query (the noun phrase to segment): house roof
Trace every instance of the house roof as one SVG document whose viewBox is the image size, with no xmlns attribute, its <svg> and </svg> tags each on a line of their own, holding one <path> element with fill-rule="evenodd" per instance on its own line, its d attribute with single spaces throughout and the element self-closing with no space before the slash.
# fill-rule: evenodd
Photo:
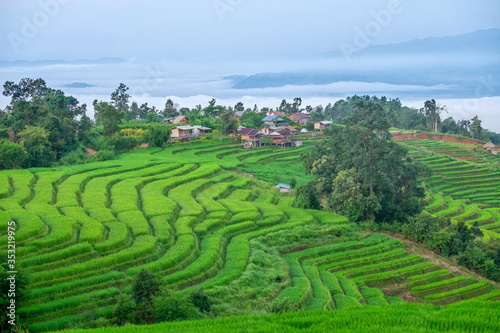
<svg viewBox="0 0 500 333">
<path fill-rule="evenodd" d="M 211 130 L 211 128 L 206 127 L 199 125 L 194 125 L 191 127 L 196 128 L 202 130 Z"/>
<path fill-rule="evenodd" d="M 276 121 L 280 122 L 278 121 L 283 121 L 283 119 L 277 116 L 267 116 L 263 118 L 263 121 Z"/>
<path fill-rule="evenodd" d="M 268 114 L 266 115 L 273 115 L 277 116 L 281 115 L 285 115 L 285 112 L 279 111 L 270 111 L 266 113 Z"/>
<path fill-rule="evenodd" d="M 290 189 L 290 186 L 285 184 L 279 184 L 275 187 L 276 189 L 281 188 Z"/>
<path fill-rule="evenodd" d="M 483 146 L 486 148 L 492 148 L 496 147 L 491 141 L 489 142 Z"/>
<path fill-rule="evenodd" d="M 259 130 L 258 130 L 251 128 L 241 128 L 238 132 L 239 135 L 246 135 L 251 136 L 262 135 L 263 133 Z"/>
<path fill-rule="evenodd" d="M 190 120 L 186 117 L 187 116 L 181 115 L 177 117 L 171 122 L 174 124 L 176 124 L 180 122 L 184 119 Z"/>
<path fill-rule="evenodd" d="M 330 121 L 317 121 L 314 123 L 319 123 L 327 125 L 325 124 L 331 124 L 334 122 Z"/>
<path fill-rule="evenodd" d="M 297 132 L 297 130 L 292 126 L 289 125 L 283 128 L 291 132 Z"/>
<path fill-rule="evenodd" d="M 283 129 L 281 130 L 277 130 L 269 134 L 268 136 L 285 137 L 292 136 L 292 134 L 287 130 Z"/>
<path fill-rule="evenodd" d="M 300 118 L 298 119 L 303 118 L 311 118 L 311 116 L 301 113 L 293 113 L 288 117 Z"/>
<path fill-rule="evenodd" d="M 172 129 L 177 129 L 175 128 L 182 130 L 191 130 L 194 128 L 190 125 L 184 125 L 180 126 L 177 126 Z"/>
</svg>

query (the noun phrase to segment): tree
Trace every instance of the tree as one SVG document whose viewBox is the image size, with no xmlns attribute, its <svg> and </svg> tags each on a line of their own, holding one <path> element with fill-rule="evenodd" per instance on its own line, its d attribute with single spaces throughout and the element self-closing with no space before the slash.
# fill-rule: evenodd
<svg viewBox="0 0 500 333">
<path fill-rule="evenodd" d="M 27 167 L 50 167 L 56 158 L 56 154 L 51 149 L 51 144 L 48 139 L 50 133 L 41 127 L 31 126 L 27 126 L 24 130 L 19 133 L 20 141 L 27 153 L 27 159 L 26 161 Z"/>
<path fill-rule="evenodd" d="M 199 312 L 196 306 L 192 302 L 189 295 L 182 295 L 171 293 L 166 293 L 160 296 L 156 301 L 155 320 L 159 322 L 185 320 L 198 318 Z"/>
<path fill-rule="evenodd" d="M 190 296 L 190 299 L 193 304 L 198 308 L 200 312 L 204 312 L 206 313 L 211 311 L 211 304 L 210 300 L 207 295 L 203 292 L 203 288 L 201 288 L 201 289 L 193 291 Z"/>
<path fill-rule="evenodd" d="M 130 88 L 125 85 L 126 84 L 120 83 L 118 87 L 111 95 L 111 103 L 116 109 L 118 111 L 122 118 L 125 118 L 128 113 L 129 109 L 129 105 L 128 104 L 130 96 L 130 95 L 126 94 L 129 89 Z"/>
<path fill-rule="evenodd" d="M 245 112 L 240 118 L 240 122 L 244 127 L 248 127 L 257 129 L 262 127 L 264 115 L 251 111 L 249 112 Z"/>
<path fill-rule="evenodd" d="M 238 126 L 237 122 L 237 118 L 234 116 L 232 111 L 228 110 L 226 112 L 222 114 L 221 119 L 221 132 L 227 135 L 236 135 Z"/>
<path fill-rule="evenodd" d="M 300 111 L 300 107 L 302 103 L 302 99 L 299 97 L 295 98 L 294 97 L 294 101 L 292 107 L 292 112 L 298 112 Z"/>
<path fill-rule="evenodd" d="M 216 103 L 216 99 L 214 98 L 212 98 L 209 102 L 209 106 L 212 107 L 214 107 Z"/>
<path fill-rule="evenodd" d="M 296 190 L 296 197 L 295 206 L 299 208 L 310 209 L 314 209 L 318 210 L 321 209 L 321 205 L 316 195 L 314 187 L 314 183 L 311 182 L 304 185 L 298 186 Z"/>
<path fill-rule="evenodd" d="M 0 170 L 7 169 L 16 169 L 23 165 L 26 159 L 26 153 L 23 147 L 16 143 L 11 142 L 7 140 L 0 140 Z"/>
<path fill-rule="evenodd" d="M 12 101 L 16 102 L 21 100 L 28 101 L 35 96 L 42 97 L 46 95 L 47 90 L 46 83 L 43 79 L 39 78 L 34 80 L 30 78 L 22 78 L 18 85 L 11 81 L 6 81 L 3 87 L 4 87 L 3 95 L 9 97 L 7 96 L 12 96 Z"/>
<path fill-rule="evenodd" d="M 479 119 L 477 115 L 472 119 L 471 120 L 470 127 L 469 127 L 473 138 L 476 139 L 480 139 L 483 129 L 481 125 L 482 121 Z"/>
<path fill-rule="evenodd" d="M 438 124 L 440 120 L 440 116 L 442 112 L 447 112 L 447 109 L 445 105 L 442 105 L 438 103 L 433 99 L 429 100 L 427 100 L 424 104 L 424 108 L 421 109 L 421 113 L 425 114 L 426 117 L 428 117 L 431 127 L 431 128 L 433 132 L 438 132 Z"/>
<path fill-rule="evenodd" d="M 345 127 L 336 126 L 329 131 L 325 131 L 326 140 L 323 145 L 314 149 L 305 160 L 305 168 L 317 177 L 316 190 L 321 194 L 327 195 L 330 207 L 339 212 L 347 214 L 353 221 L 372 220 L 392 222 L 396 220 L 403 221 L 409 217 L 420 212 L 419 200 L 424 194 L 423 188 L 418 187 L 417 179 L 420 172 L 420 167 L 410 159 L 406 158 L 407 149 L 392 141 L 387 140 L 389 125 L 388 121 L 383 118 L 383 110 L 380 104 L 361 100 L 356 103 L 357 107 L 350 116 L 344 119 Z"/>
<path fill-rule="evenodd" d="M 408 219 L 408 223 L 403 226 L 403 232 L 405 236 L 413 239 L 420 243 L 422 243 L 430 239 L 434 239 L 435 234 L 439 233 L 440 227 L 439 219 L 425 212 L 423 212 L 418 215 L 412 218 Z"/>
<path fill-rule="evenodd" d="M 131 119 L 137 119 L 139 116 L 139 107 L 137 103 L 138 102 L 133 101 L 131 104 L 130 111 L 130 115 Z"/>
<path fill-rule="evenodd" d="M 119 124 L 121 123 L 121 119 L 120 114 L 116 108 L 112 105 L 102 101 L 98 103 L 96 99 L 94 102 L 95 117 L 102 123 L 103 127 L 103 132 L 104 136 L 112 137 L 115 133 L 119 131 Z"/>
<path fill-rule="evenodd" d="M 235 112 L 239 112 L 244 111 L 244 105 L 241 101 L 239 102 L 234 106 L 234 110 Z"/>
<path fill-rule="evenodd" d="M 162 124 L 151 124 L 147 130 L 144 137 L 146 142 L 148 142 L 151 147 L 163 147 L 165 143 L 169 140 L 171 135 L 171 131 L 166 125 Z"/>
<path fill-rule="evenodd" d="M 90 118 L 84 114 L 81 118 L 79 122 L 78 128 L 78 132 L 77 136 L 79 141 L 84 145 L 88 145 L 90 141 L 90 133 L 92 126 L 92 122 Z"/>
<path fill-rule="evenodd" d="M 170 98 L 166 101 L 165 106 L 165 107 L 163 111 L 163 116 L 167 117 L 171 117 L 175 116 L 178 112 L 173 101 Z"/>
<path fill-rule="evenodd" d="M 151 273 L 144 269 L 142 269 L 137 276 L 133 285 L 132 290 L 133 298 L 138 308 L 141 308 L 147 316 L 147 323 L 151 324 L 153 321 L 153 312 L 155 308 L 154 299 L 159 293 L 161 284 L 159 278 L 155 275 Z"/>
</svg>

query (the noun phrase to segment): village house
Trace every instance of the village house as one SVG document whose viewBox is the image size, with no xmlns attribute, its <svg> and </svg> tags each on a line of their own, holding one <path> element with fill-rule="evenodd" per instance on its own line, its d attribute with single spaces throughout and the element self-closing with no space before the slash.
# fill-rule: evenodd
<svg viewBox="0 0 500 333">
<path fill-rule="evenodd" d="M 172 124 L 172 122 L 177 118 L 175 117 L 172 117 L 168 118 L 164 118 L 163 121 L 164 124 Z"/>
<path fill-rule="evenodd" d="M 264 124 L 267 125 L 275 126 L 279 123 L 284 121 L 283 119 L 277 116 L 267 116 L 263 118 Z"/>
<path fill-rule="evenodd" d="M 280 190 L 280 192 L 282 192 L 286 193 L 290 191 L 290 186 L 285 184 L 277 184 L 275 188 Z"/>
<path fill-rule="evenodd" d="M 199 125 L 194 125 L 192 126 L 193 130 L 192 136 L 195 137 L 203 137 L 212 129 L 210 128 Z"/>
<path fill-rule="evenodd" d="M 240 136 L 245 148 L 247 148 L 260 147 L 262 143 L 261 144 L 261 139 L 263 135 L 263 133 L 259 130 L 254 129 L 250 128 L 241 128 L 239 129 L 238 130 L 238 135 Z"/>
<path fill-rule="evenodd" d="M 289 117 L 293 122 L 298 123 L 303 125 L 310 121 L 311 117 L 311 116 L 301 113 L 292 113 Z"/>
<path fill-rule="evenodd" d="M 326 129 L 330 129 L 331 127 L 332 122 L 330 121 L 318 121 L 314 123 L 314 130 L 317 131 L 322 131 Z"/>
<path fill-rule="evenodd" d="M 485 148 L 493 154 L 496 155 L 498 154 L 498 147 L 495 145 L 490 141 L 491 142 L 489 142 L 483 146 L 485 147 Z"/>
<path fill-rule="evenodd" d="M 171 129 L 171 139 L 181 141 L 181 142 L 189 140 L 192 136 L 193 129 L 191 125 L 187 125 L 183 126 L 177 126 Z"/>
<path fill-rule="evenodd" d="M 177 126 L 171 129 L 171 139 L 181 141 L 181 142 L 186 141 L 192 138 L 202 137 L 206 135 L 211 129 L 211 128 L 206 127 L 198 125 L 190 126 L 192 125 L 180 125 L 182 126 Z"/>
<path fill-rule="evenodd" d="M 280 129 L 284 129 L 289 131 L 292 135 L 294 135 L 298 133 L 297 129 L 296 129 L 292 126 L 290 125 L 288 125 L 284 127 L 280 127 Z"/>
<path fill-rule="evenodd" d="M 268 135 L 267 136 L 267 137 L 272 139 L 272 144 L 276 145 L 281 148 L 285 148 L 286 147 L 291 146 L 292 142 L 288 139 L 293 135 L 287 130 L 280 129 L 273 132 Z"/>
<path fill-rule="evenodd" d="M 261 131 L 263 134 L 268 135 L 273 132 L 279 129 L 278 127 L 274 126 L 266 126 L 262 128 Z"/>
</svg>

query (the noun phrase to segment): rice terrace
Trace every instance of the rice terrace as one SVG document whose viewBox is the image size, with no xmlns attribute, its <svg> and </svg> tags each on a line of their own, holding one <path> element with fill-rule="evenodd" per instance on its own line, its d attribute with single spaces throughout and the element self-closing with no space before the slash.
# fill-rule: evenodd
<svg viewBox="0 0 500 333">
<path fill-rule="evenodd" d="M 116 1 L 23 0 L 1 2 L 0 31 L 0 333 L 144 333 L 149 332 L 196 333 L 324 333 L 500 333 L 500 1 L 407 0 L 317 1 L 258 0 Z"/>
<path fill-rule="evenodd" d="M 292 207 L 293 195 L 276 191 L 273 184 L 255 178 L 240 169 L 257 169 L 271 163 L 297 164 L 297 156 L 318 144 L 317 140 L 286 150 L 263 148 L 247 151 L 239 144 L 208 141 L 173 145 L 163 149 L 149 148 L 122 154 L 115 160 L 80 165 L 5 171 L 0 172 L 1 189 L 0 214 L 3 249 L 8 242 L 7 227 L 10 221 L 15 221 L 16 259 L 19 270 L 28 269 L 30 273 L 29 296 L 18 311 L 33 333 L 67 328 L 86 321 L 98 323 L 111 317 L 118 301 L 131 293 L 134 280 L 143 269 L 160 276 L 162 286 L 180 298 L 200 290 L 211 299 L 213 315 L 258 314 L 286 310 L 307 312 L 273 317 L 229 318 L 192 323 L 166 324 L 157 328 L 179 331 L 213 329 L 228 332 L 246 325 L 261 325 L 264 331 L 278 331 L 307 326 L 317 321 L 328 327 L 343 327 L 349 331 L 379 327 L 392 331 L 411 331 L 412 324 L 430 331 L 493 331 L 498 328 L 500 291 L 496 283 L 434 263 L 417 254 L 410 254 L 404 242 L 384 234 L 368 232 L 342 216 L 327 212 Z M 436 171 L 430 180 L 426 211 L 436 216 L 449 215 L 452 221 L 478 222 L 486 241 L 500 237 L 500 170 L 493 171 L 486 156 L 464 161 L 439 153 L 459 146 L 430 140 L 402 142 L 415 150 L 408 152 Z M 152 330 L 138 326 L 133 331 Z M 441 308 L 432 305 L 447 305 Z"/>
</svg>

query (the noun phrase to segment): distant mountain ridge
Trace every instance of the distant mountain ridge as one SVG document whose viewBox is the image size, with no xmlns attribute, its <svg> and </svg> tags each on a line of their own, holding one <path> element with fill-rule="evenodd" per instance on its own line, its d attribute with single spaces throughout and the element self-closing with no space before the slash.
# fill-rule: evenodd
<svg viewBox="0 0 500 333">
<path fill-rule="evenodd" d="M 74 83 L 64 85 L 64 87 L 71 88 L 84 88 L 95 87 L 94 85 L 86 84 L 88 83 L 76 82 L 72 82 Z"/>
<path fill-rule="evenodd" d="M 441 85 L 452 86 L 454 90 L 451 94 L 457 97 L 472 96 L 482 78 L 487 78 L 490 83 L 489 92 L 485 89 L 481 90 L 483 95 L 471 97 L 500 96 L 500 29 L 490 29 L 449 37 L 433 37 L 392 44 L 374 46 L 349 56 L 353 59 L 346 60 L 344 56 L 337 52 L 329 54 L 321 60 L 330 59 L 332 64 L 341 64 L 334 69 L 314 70 L 302 70 L 298 69 L 294 71 L 273 73 L 258 73 L 235 80 L 239 76 L 233 76 L 234 89 L 250 89 L 278 87 L 289 85 L 322 85 L 345 81 L 368 82 L 372 83 L 377 82 L 399 85 L 410 85 L 433 86 Z"/>
</svg>

